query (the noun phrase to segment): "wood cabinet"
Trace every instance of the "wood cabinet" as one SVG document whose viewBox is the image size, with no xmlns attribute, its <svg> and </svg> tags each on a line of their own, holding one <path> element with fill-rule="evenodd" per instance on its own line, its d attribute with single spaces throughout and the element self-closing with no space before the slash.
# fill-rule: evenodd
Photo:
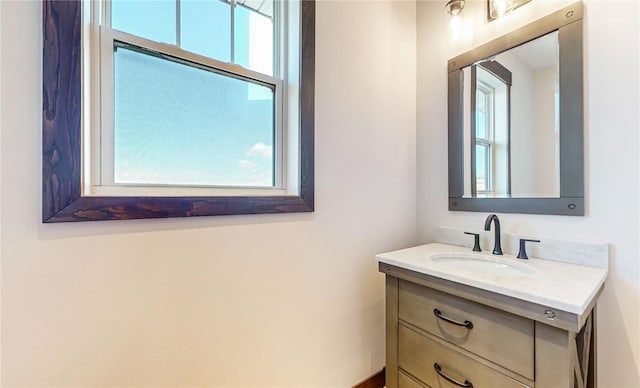
<svg viewBox="0 0 640 388">
<path fill-rule="evenodd" d="M 386 273 L 386 343 L 387 349 L 386 388 L 403 387 L 501 387 L 572 388 L 595 387 L 595 350 L 594 303 L 581 315 L 551 309 L 533 303 L 386 264 L 380 263 L 380 271 Z"/>
</svg>

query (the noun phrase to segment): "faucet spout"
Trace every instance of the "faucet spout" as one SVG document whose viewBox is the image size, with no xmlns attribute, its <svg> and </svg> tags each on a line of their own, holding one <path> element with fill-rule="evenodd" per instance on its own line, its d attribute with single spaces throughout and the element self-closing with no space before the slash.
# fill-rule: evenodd
<svg viewBox="0 0 640 388">
<path fill-rule="evenodd" d="M 484 230 L 487 231 L 491 230 L 491 225 L 492 221 L 495 224 L 494 229 L 494 248 L 492 253 L 495 255 L 503 255 L 500 238 L 500 224 L 498 216 L 495 214 L 490 214 L 485 221 Z"/>
</svg>

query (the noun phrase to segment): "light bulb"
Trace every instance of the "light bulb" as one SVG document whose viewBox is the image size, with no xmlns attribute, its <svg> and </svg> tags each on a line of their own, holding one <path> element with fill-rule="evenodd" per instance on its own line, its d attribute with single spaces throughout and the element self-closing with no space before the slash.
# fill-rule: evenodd
<svg viewBox="0 0 640 388">
<path fill-rule="evenodd" d="M 494 17 L 499 17 L 504 15 L 512 10 L 513 6 L 513 0 L 494 0 L 493 4 L 494 6 L 493 10 L 494 12 Z"/>
<path fill-rule="evenodd" d="M 453 16 L 452 16 L 449 22 L 449 27 L 451 31 L 455 33 L 459 33 L 462 29 L 462 21 L 460 16 L 459 15 L 455 15 Z"/>
</svg>

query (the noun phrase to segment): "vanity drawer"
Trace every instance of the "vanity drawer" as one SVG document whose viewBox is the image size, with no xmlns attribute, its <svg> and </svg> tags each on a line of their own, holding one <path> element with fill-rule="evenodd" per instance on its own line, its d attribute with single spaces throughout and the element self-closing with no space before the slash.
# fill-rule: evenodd
<svg viewBox="0 0 640 388">
<path fill-rule="evenodd" d="M 431 388 L 418 382 L 411 378 L 401 371 L 398 374 L 398 388 Z"/>
<path fill-rule="evenodd" d="M 520 388 L 527 386 L 447 347 L 420 334 L 406 327 L 399 325 L 398 337 L 399 351 L 398 363 L 400 367 L 426 384 L 436 387 L 451 387 L 455 386 L 447 381 L 437 373 L 434 367 L 436 363 L 440 366 L 442 373 L 462 383 L 467 380 L 477 388 L 487 387 Z"/>
<path fill-rule="evenodd" d="M 534 321 L 469 301 L 432 289 L 401 280 L 399 284 L 399 318 L 432 334 L 506 368 L 531 380 L 534 380 Z M 445 321 L 445 317 L 461 322 L 468 321 L 472 323 L 472 329 Z M 437 317 L 434 313 L 434 308 L 439 311 L 442 318 Z"/>
</svg>

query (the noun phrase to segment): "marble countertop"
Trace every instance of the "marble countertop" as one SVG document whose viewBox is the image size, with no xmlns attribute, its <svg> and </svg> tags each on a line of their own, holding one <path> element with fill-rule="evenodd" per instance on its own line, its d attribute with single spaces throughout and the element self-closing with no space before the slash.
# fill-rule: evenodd
<svg viewBox="0 0 640 388">
<path fill-rule="evenodd" d="M 378 262 L 387 264 L 489 291 L 576 314 L 583 314 L 605 281 L 608 272 L 606 268 L 601 268 L 534 258 L 527 260 L 516 259 L 514 255 L 508 254 L 501 256 L 492 255 L 488 252 L 474 253 L 470 248 L 438 243 L 433 243 L 375 255 Z M 515 266 L 515 271 L 479 271 L 461 263 L 453 265 L 445 261 L 438 260 L 444 253 L 450 256 L 486 258 Z"/>
</svg>

